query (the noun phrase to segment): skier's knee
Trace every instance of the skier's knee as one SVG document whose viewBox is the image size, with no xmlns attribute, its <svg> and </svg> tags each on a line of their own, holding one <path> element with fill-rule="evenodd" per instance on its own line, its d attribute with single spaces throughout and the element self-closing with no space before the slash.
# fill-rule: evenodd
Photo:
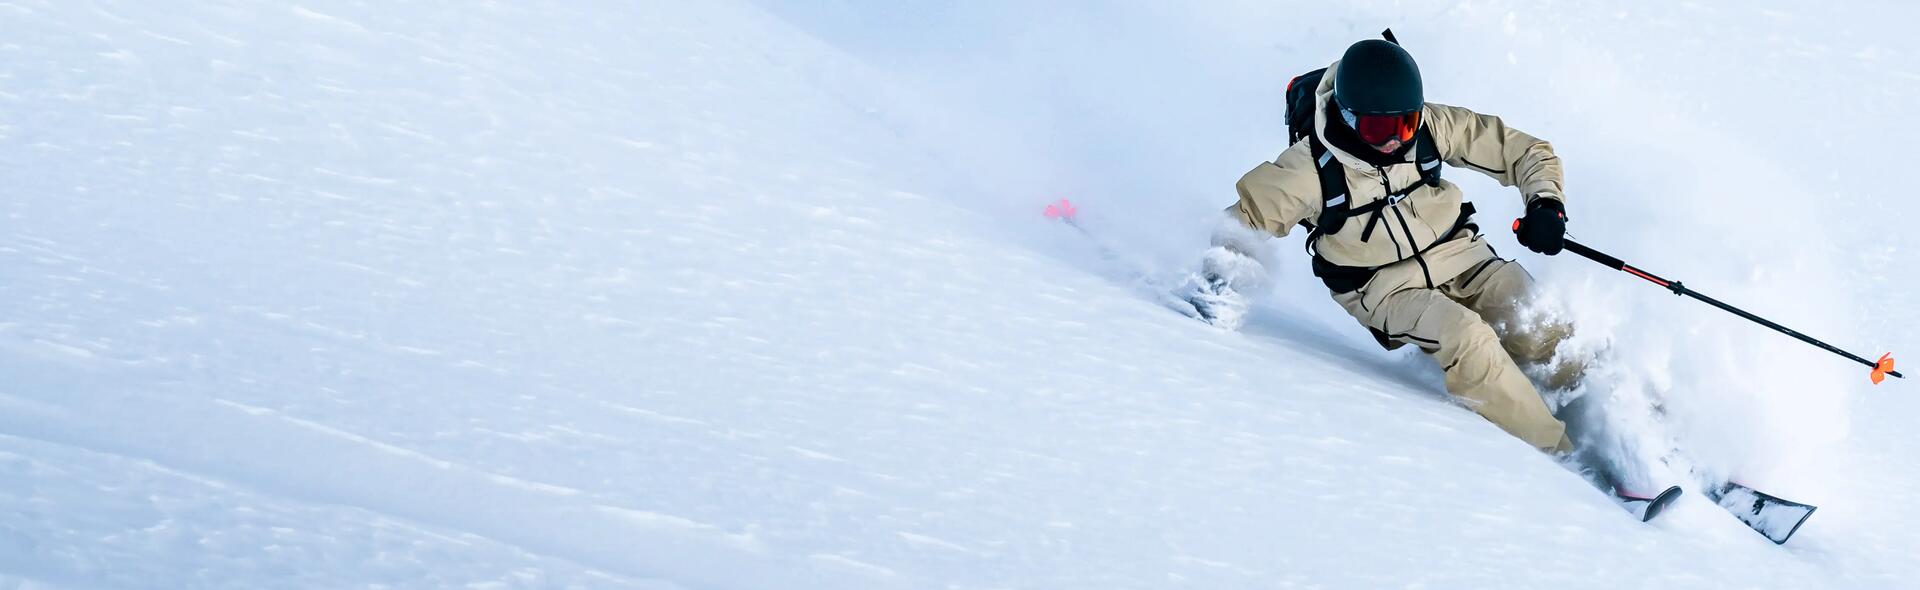
<svg viewBox="0 0 1920 590">
<path fill-rule="evenodd" d="M 1502 343 L 1516 361 L 1525 364 L 1538 364 L 1552 360 L 1561 345 L 1571 337 L 1573 332 L 1571 324 L 1556 318 L 1520 318 L 1521 325 L 1510 328 Z"/>
</svg>

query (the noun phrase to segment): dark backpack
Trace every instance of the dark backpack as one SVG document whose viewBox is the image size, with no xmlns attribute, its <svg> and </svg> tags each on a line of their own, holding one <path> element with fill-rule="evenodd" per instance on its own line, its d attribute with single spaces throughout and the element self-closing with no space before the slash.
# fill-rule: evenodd
<svg viewBox="0 0 1920 590">
<path fill-rule="evenodd" d="M 1313 133 L 1314 94 L 1326 71 L 1324 67 L 1294 77 L 1286 86 L 1286 116 L 1290 144 L 1308 138 Z"/>
</svg>

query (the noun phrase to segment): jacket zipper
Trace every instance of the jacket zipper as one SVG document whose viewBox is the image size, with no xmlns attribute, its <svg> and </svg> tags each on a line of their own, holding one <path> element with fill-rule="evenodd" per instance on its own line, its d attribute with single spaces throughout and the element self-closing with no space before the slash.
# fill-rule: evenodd
<svg viewBox="0 0 1920 590">
<path fill-rule="evenodd" d="M 1418 264 L 1421 269 L 1428 288 L 1434 288 L 1435 286 L 1428 266 L 1423 257 L 1424 249 L 1416 249 L 1414 254 L 1411 258 Z M 1409 236 L 1411 242 L 1413 239 L 1410 229 L 1404 217 L 1396 207 L 1394 211 L 1396 217 L 1398 218 L 1403 229 Z"/>
<path fill-rule="evenodd" d="M 1391 198 L 1392 192 L 1388 178 L 1383 167 L 1375 166 L 1376 172 L 1379 176 L 1384 191 L 1381 200 L 1381 210 L 1375 211 L 1374 216 L 1384 216 L 1385 209 L 1393 209 Z M 1386 232 L 1396 249 L 1396 259 L 1403 259 L 1400 243 L 1392 234 L 1391 224 L 1387 225 Z M 1410 239 L 1412 235 L 1408 234 Z"/>
</svg>

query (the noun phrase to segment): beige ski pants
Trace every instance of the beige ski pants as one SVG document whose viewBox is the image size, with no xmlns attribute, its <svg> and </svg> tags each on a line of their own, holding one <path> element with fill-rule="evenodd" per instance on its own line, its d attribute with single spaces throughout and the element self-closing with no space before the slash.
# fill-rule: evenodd
<svg viewBox="0 0 1920 590">
<path fill-rule="evenodd" d="M 1551 361 L 1556 346 L 1571 333 L 1563 324 L 1520 326 L 1518 313 L 1528 296 L 1534 280 L 1520 265 L 1512 261 L 1494 258 L 1435 288 L 1404 288 L 1385 296 L 1372 310 L 1362 307 L 1363 290 L 1334 295 L 1335 300 L 1360 322 L 1385 334 L 1392 341 L 1415 345 L 1434 357 L 1444 369 L 1446 389 L 1484 417 L 1511 434 L 1547 452 L 1571 450 L 1564 424 L 1550 413 L 1538 390 L 1521 369 L 1521 365 L 1540 365 Z M 1549 386 L 1562 387 L 1577 379 L 1578 368 L 1559 367 Z"/>
</svg>

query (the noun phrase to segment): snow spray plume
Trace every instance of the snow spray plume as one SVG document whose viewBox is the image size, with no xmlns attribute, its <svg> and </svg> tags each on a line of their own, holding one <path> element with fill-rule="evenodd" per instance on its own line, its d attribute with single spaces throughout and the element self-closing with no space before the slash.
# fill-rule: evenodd
<svg viewBox="0 0 1920 590">
<path fill-rule="evenodd" d="M 1677 295 L 1688 296 L 1851 360 L 1871 367 L 1870 380 L 1877 386 L 1888 376 L 1904 378 L 1900 373 L 1894 370 L 1895 364 L 1890 352 L 1882 355 L 1877 361 L 1871 361 L 1781 325 L 1689 289 L 1678 281 L 1670 281 L 1632 266 L 1617 258 L 1570 240 L 1565 240 L 1565 249 L 1613 269 L 1622 271 L 1668 289 Z M 1522 221 L 1516 218 L 1513 227 L 1517 234 Z"/>
</svg>

